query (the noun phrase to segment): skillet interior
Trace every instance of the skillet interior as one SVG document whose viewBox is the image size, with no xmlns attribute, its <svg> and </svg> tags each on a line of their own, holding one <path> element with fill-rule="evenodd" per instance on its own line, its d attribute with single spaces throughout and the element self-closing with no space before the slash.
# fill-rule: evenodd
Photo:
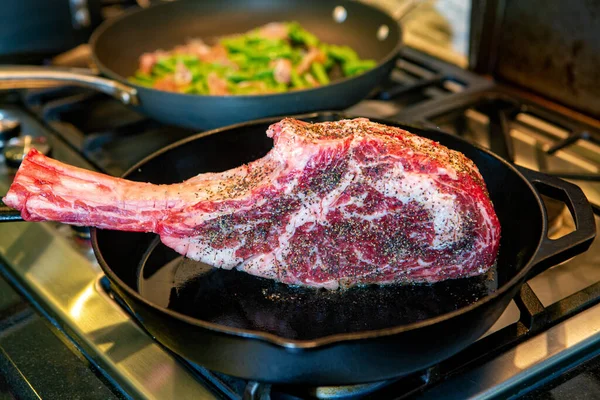
<svg viewBox="0 0 600 400">
<path fill-rule="evenodd" d="M 343 292 L 292 287 L 269 280 L 255 277 L 243 272 L 214 269 L 209 265 L 186 259 L 164 245 L 157 238 L 150 246 L 150 252 L 138 268 L 138 291 L 145 298 L 158 305 L 197 319 L 241 329 L 268 332 L 287 339 L 310 340 L 337 334 L 389 328 L 427 319 L 467 306 L 491 293 L 497 288 L 496 269 L 491 270 L 483 276 L 456 280 L 434 285 L 398 285 L 357 287 Z"/>
<path fill-rule="evenodd" d="M 501 248 L 495 275 L 479 278 L 450 281 L 426 286 L 357 290 L 348 297 L 293 289 L 241 273 L 220 271 L 198 276 L 187 271 L 198 270 L 198 264 L 188 262 L 182 268 L 168 270 L 178 262 L 168 264 L 175 256 L 173 252 L 161 250 L 153 251 L 141 275 L 139 266 L 155 240 L 155 235 L 97 230 L 97 244 L 106 262 L 117 276 L 133 290 L 138 290 L 138 279 L 142 277 L 144 297 L 159 307 L 168 306 L 201 322 L 213 322 L 243 334 L 250 330 L 274 334 L 285 339 L 298 340 L 315 339 L 338 333 L 362 332 L 411 324 L 467 306 L 507 283 L 527 264 L 537 249 L 542 231 L 542 216 L 538 200 L 523 179 L 496 158 L 462 141 L 443 133 L 407 128 L 414 133 L 429 137 L 464 153 L 475 162 L 483 175 L 502 226 Z M 128 179 L 158 183 L 178 182 L 202 172 L 222 171 L 261 157 L 271 148 L 272 142 L 265 134 L 268 123 L 248 125 L 199 138 L 193 138 L 147 161 L 127 175 Z M 333 116 L 306 119 L 315 121 L 338 118 Z"/>
<path fill-rule="evenodd" d="M 352 46 L 362 58 L 370 58 L 380 61 L 391 56 L 398 48 L 401 32 L 396 22 L 384 13 L 358 2 L 346 1 L 311 1 L 295 0 L 282 2 L 274 0 L 216 0 L 200 1 L 180 0 L 176 2 L 163 4 L 127 16 L 100 28 L 92 40 L 92 49 L 101 69 L 106 71 L 111 77 L 122 81 L 134 73 L 138 65 L 138 57 L 144 52 L 150 52 L 159 49 L 168 49 L 185 42 L 190 38 L 201 38 L 206 41 L 219 36 L 245 32 L 258 26 L 275 21 L 297 21 L 314 33 L 324 42 Z M 346 9 L 346 19 L 337 23 L 333 16 L 333 11 L 337 5 Z M 377 34 L 382 25 L 387 25 L 388 33 L 385 37 Z"/>
</svg>

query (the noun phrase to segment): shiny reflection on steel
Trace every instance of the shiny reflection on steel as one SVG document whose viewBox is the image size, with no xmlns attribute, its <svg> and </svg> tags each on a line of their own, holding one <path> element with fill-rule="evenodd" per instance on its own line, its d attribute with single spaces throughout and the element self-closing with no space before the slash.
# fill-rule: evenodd
<svg viewBox="0 0 600 400">
<path fill-rule="evenodd" d="M 520 311 L 513 299 L 512 299 L 508 306 L 500 317 L 489 330 L 482 335 L 478 340 L 480 340 L 506 327 L 519 321 L 520 315 Z"/>
<path fill-rule="evenodd" d="M 444 88 L 453 93 L 457 93 L 462 92 L 465 88 L 465 86 L 457 82 L 450 80 L 445 80 L 442 84 Z"/>
<path fill-rule="evenodd" d="M 80 319 L 82 316 L 82 311 L 87 302 L 94 294 L 94 282 L 91 282 L 81 293 L 76 296 L 69 310 L 69 314 L 76 320 Z"/>
<path fill-rule="evenodd" d="M 391 384 L 395 381 L 386 381 L 356 385 L 342 386 L 336 386 L 318 387 L 313 389 L 308 393 L 313 397 L 320 399 L 336 399 L 359 398 Z"/>
<path fill-rule="evenodd" d="M 382 25 L 378 28 L 376 36 L 378 40 L 383 41 L 388 38 L 389 34 L 389 28 L 386 24 Z"/>
<path fill-rule="evenodd" d="M 266 400 L 270 399 L 271 384 L 262 383 L 254 381 L 249 381 L 244 390 L 243 396 L 243 400 Z"/>
<path fill-rule="evenodd" d="M 136 105 L 139 103 L 136 89 L 123 84 L 119 82 L 99 77 L 93 75 L 92 71 L 79 70 L 54 67 L 12 66 L 4 66 L 0 68 L 0 89 L 21 89 L 40 88 L 60 86 L 67 84 L 79 86 L 102 92 L 115 98 L 125 104 Z"/>
<path fill-rule="evenodd" d="M 75 29 L 80 29 L 89 27 L 91 25 L 91 21 L 90 12 L 88 6 L 88 0 L 70 0 L 69 2 L 72 19 L 72 24 Z"/>
<path fill-rule="evenodd" d="M 336 6 L 333 10 L 332 16 L 333 16 L 334 21 L 338 22 L 336 23 L 341 23 L 345 21 L 347 17 L 347 10 L 342 6 Z"/>
</svg>

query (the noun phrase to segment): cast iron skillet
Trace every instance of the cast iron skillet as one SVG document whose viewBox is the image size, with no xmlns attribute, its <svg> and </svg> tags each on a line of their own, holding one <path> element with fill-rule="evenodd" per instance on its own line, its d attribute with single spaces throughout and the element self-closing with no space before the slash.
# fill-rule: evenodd
<svg viewBox="0 0 600 400">
<path fill-rule="evenodd" d="M 157 340 L 184 358 L 213 370 L 252 380 L 286 383 L 310 383 L 314 385 L 341 385 L 388 379 L 417 371 L 451 356 L 475 341 L 497 320 L 525 280 L 587 249 L 595 236 L 595 223 L 590 205 L 579 187 L 562 180 L 512 165 L 493 154 L 456 137 L 434 130 L 427 130 L 408 126 L 409 130 L 462 152 L 476 163 L 486 182 L 502 227 L 502 236 L 497 268 L 483 277 L 455 280 L 429 285 L 359 288 L 343 293 L 297 289 L 235 271 L 214 270 L 202 264 L 182 259 L 159 243 L 154 234 L 92 230 L 93 247 L 101 266 L 116 292 Z M 267 126 L 279 119 L 265 119 L 199 134 L 174 144 L 148 157 L 124 175 L 129 179 L 163 184 L 178 182 L 203 172 L 222 171 L 261 157 L 271 148 L 272 142 L 265 134 Z M 540 193 L 565 202 L 572 213 L 577 230 L 555 241 L 547 238 L 548 221 Z M 343 119 L 340 114 L 322 113 L 303 116 L 304 120 L 318 121 Z M 379 120 L 383 123 L 404 127 L 396 122 Z"/>
<path fill-rule="evenodd" d="M 319 110 L 344 109 L 361 100 L 390 74 L 402 44 L 401 26 L 392 17 L 376 8 L 357 1 L 277 0 L 179 0 L 136 11 L 103 23 L 93 35 L 90 43 L 94 60 L 102 74 L 110 79 L 100 78 L 92 75 L 44 67 L 0 67 L 0 88 L 27 88 L 66 83 L 85 86 L 108 94 L 161 122 L 202 130 L 270 116 L 294 114 Z M 241 33 L 271 21 L 297 21 L 325 42 L 352 46 L 362 58 L 370 58 L 378 61 L 377 66 L 362 75 L 342 79 L 321 87 L 278 94 L 243 96 L 212 96 L 171 93 L 134 85 L 126 80 L 137 69 L 139 56 L 144 52 L 170 48 L 196 37 L 208 39 L 228 34 Z"/>
</svg>

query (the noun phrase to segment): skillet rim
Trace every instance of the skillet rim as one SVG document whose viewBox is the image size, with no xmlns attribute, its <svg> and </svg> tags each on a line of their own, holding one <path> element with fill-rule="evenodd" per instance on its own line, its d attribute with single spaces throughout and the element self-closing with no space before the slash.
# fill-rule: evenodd
<svg viewBox="0 0 600 400">
<path fill-rule="evenodd" d="M 135 88 L 138 92 L 143 91 L 147 91 L 155 95 L 166 94 L 178 97 L 182 99 L 190 99 L 194 98 L 214 100 L 237 99 L 242 99 L 245 101 L 259 101 L 265 97 L 276 96 L 280 98 L 308 93 L 315 93 L 337 87 L 343 84 L 350 84 L 350 82 L 366 78 L 375 73 L 382 67 L 392 60 L 398 58 L 400 52 L 404 46 L 404 32 L 400 21 L 393 18 L 387 11 L 368 4 L 349 0 L 338 0 L 339 3 L 344 3 L 366 8 L 381 13 L 381 15 L 389 19 L 398 30 L 399 37 L 394 47 L 385 57 L 378 60 L 377 65 L 371 69 L 361 74 L 355 76 L 338 79 L 326 85 L 310 88 L 297 90 L 293 90 L 281 93 L 272 93 L 241 95 L 206 95 L 171 92 L 156 89 L 135 84 L 106 66 L 99 58 L 96 51 L 97 43 L 105 32 L 109 30 L 116 24 L 134 15 L 159 7 L 174 7 L 179 3 L 187 0 L 180 0 L 176 2 L 168 2 L 157 4 L 145 9 L 134 9 L 112 19 L 107 20 L 100 24 L 90 37 L 89 43 L 93 62 L 104 75 L 125 85 Z"/>
<path fill-rule="evenodd" d="M 286 349 L 303 350 L 309 350 L 346 342 L 372 339 L 391 336 L 410 331 L 416 330 L 454 318 L 467 313 L 490 302 L 503 295 L 522 281 L 534 266 L 532 262 L 539 251 L 547 232 L 547 212 L 540 195 L 533 185 L 526 177 L 507 161 L 481 146 L 469 142 L 459 137 L 437 130 L 392 120 L 369 118 L 373 122 L 393 124 L 400 127 L 413 128 L 420 131 L 432 131 L 438 134 L 447 135 L 468 145 L 494 158 L 508 168 L 524 181 L 534 195 L 542 216 L 541 234 L 534 251 L 531 256 L 518 273 L 494 292 L 465 307 L 431 318 L 403 325 L 379 329 L 347 333 L 339 333 L 308 340 L 301 340 L 285 338 L 271 333 L 254 330 L 230 327 L 190 317 L 186 315 L 152 303 L 120 279 L 104 259 L 98 245 L 97 228 L 91 228 L 91 240 L 94 253 L 102 269 L 111 281 L 116 283 L 119 289 L 124 290 L 129 295 L 153 309 L 174 318 L 197 327 L 224 334 L 260 340 Z M 278 116 L 254 120 L 231 125 L 196 134 L 188 137 L 164 147 L 142 159 L 120 177 L 125 178 L 151 160 L 173 149 L 204 137 L 220 133 L 224 131 L 241 128 L 251 125 L 268 124 L 276 122 L 285 116 Z M 327 116 L 339 118 L 354 118 L 359 117 L 334 111 L 326 111 L 288 116 L 294 118 L 311 118 Z"/>
</svg>

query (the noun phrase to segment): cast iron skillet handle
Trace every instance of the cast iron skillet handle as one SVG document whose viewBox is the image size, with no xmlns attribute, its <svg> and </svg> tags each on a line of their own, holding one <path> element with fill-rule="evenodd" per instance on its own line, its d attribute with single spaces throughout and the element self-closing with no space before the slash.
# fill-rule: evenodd
<svg viewBox="0 0 600 400">
<path fill-rule="evenodd" d="M 85 87 L 105 93 L 128 105 L 136 105 L 139 103 L 136 89 L 123 84 L 119 82 L 84 73 L 71 69 L 52 67 L 22 66 L 4 66 L 0 68 L 0 90 L 5 89 L 25 89 L 40 88 L 64 85 L 73 85 Z"/>
<path fill-rule="evenodd" d="M 559 263 L 563 262 L 587 249 L 592 242 L 596 235 L 596 229 L 594 216 L 591 206 L 583 192 L 578 186 L 558 178 L 534 171 L 517 165 L 518 170 L 535 186 L 538 192 L 556 200 L 563 201 L 569 209 L 575 223 L 576 229 L 572 232 L 556 240 L 548 239 L 546 230 L 541 244 L 532 262 L 533 267 L 527 276 L 530 278 Z"/>
<path fill-rule="evenodd" d="M 0 200 L 0 222 L 6 222 L 23 221 L 23 220 L 19 211 L 11 208 L 7 206 L 3 203 L 1 199 Z"/>
</svg>

